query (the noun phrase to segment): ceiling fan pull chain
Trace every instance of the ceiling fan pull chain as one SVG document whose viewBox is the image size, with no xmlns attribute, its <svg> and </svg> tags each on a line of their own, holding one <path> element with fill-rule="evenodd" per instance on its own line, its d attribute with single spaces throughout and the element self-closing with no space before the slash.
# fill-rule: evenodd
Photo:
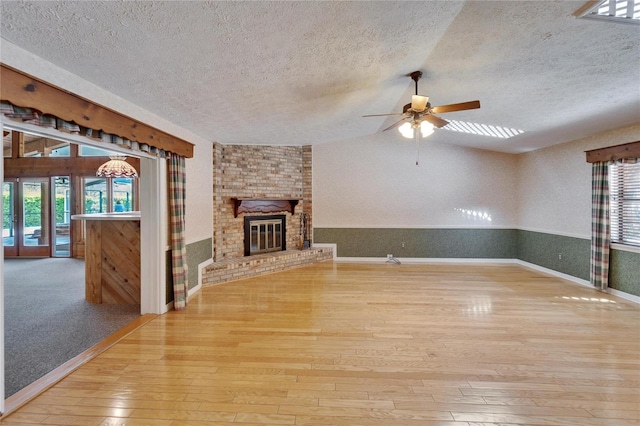
<svg viewBox="0 0 640 426">
<path fill-rule="evenodd" d="M 419 140 L 420 136 L 418 129 L 414 129 L 414 134 L 416 145 L 416 166 L 419 166 Z"/>
</svg>

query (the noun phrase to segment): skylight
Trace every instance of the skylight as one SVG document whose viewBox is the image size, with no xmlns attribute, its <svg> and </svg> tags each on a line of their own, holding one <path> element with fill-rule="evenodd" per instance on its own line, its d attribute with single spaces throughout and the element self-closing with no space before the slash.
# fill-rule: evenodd
<svg viewBox="0 0 640 426">
<path fill-rule="evenodd" d="M 512 128 L 468 122 L 453 120 L 448 120 L 449 124 L 441 128 L 447 130 L 471 134 L 487 136 L 507 139 L 518 135 L 524 133 L 524 130 Z"/>
<path fill-rule="evenodd" d="M 578 17 L 609 20 L 615 22 L 635 24 L 640 24 L 640 0 L 600 0 L 587 3 L 584 7 L 577 11 L 575 15 Z"/>
</svg>

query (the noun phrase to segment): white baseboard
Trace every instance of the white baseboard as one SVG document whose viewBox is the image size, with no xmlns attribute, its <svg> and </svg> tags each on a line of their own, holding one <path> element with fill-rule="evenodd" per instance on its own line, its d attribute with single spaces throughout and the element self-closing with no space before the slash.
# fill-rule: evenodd
<svg viewBox="0 0 640 426">
<path fill-rule="evenodd" d="M 566 274 L 528 262 L 517 259 L 479 258 L 395 258 L 402 263 L 430 263 L 435 264 L 439 263 L 480 264 L 515 264 L 555 276 L 580 285 L 590 288 L 594 288 L 589 281 Z M 337 262 L 367 262 L 384 263 L 388 261 L 386 257 L 337 257 L 337 244 L 333 243 L 322 243 L 318 244 L 313 244 L 313 247 L 327 247 L 333 249 L 333 260 Z M 198 265 L 198 284 L 187 292 L 189 298 L 202 289 L 202 272 L 204 268 L 213 263 L 213 259 L 211 258 Z M 613 289 L 607 289 L 606 292 L 629 301 L 640 304 L 640 297 Z M 166 312 L 173 309 L 173 302 L 166 305 Z"/>
<path fill-rule="evenodd" d="M 514 259 L 516 263 L 522 266 L 552 275 L 575 283 L 590 288 L 594 288 L 589 281 L 566 274 L 547 268 L 531 263 L 517 259 Z"/>
<path fill-rule="evenodd" d="M 597 290 L 589 281 L 582 279 L 534 264 L 520 260 L 516 260 L 516 263 L 522 266 L 552 275 L 572 282 L 592 289 Z M 605 292 L 632 302 L 640 304 L 640 297 L 614 289 L 608 288 Z"/>
<path fill-rule="evenodd" d="M 466 263 L 471 264 L 515 264 L 545 273 L 574 283 L 588 288 L 595 289 L 589 281 L 531 263 L 517 259 L 498 259 L 494 258 L 490 259 L 480 258 L 395 258 L 402 263 L 457 263 L 462 264 Z M 334 246 L 334 261 L 339 262 L 368 262 L 383 263 L 388 261 L 387 258 L 377 257 L 336 257 L 335 244 L 317 244 L 313 246 Z M 610 294 L 632 302 L 640 304 L 640 297 L 610 288 L 605 291 Z"/>
<path fill-rule="evenodd" d="M 606 292 L 613 295 L 624 299 L 635 303 L 640 304 L 640 297 L 614 289 L 608 288 Z"/>
<path fill-rule="evenodd" d="M 515 259 L 505 259 L 493 258 L 489 259 L 485 258 L 393 258 L 403 263 L 459 263 L 482 264 L 511 264 L 515 263 Z M 389 260 L 385 257 L 338 257 L 333 260 L 340 262 L 372 262 L 383 263 Z"/>
<path fill-rule="evenodd" d="M 335 243 L 313 243 L 312 247 L 317 248 L 332 248 L 333 258 L 334 262 L 337 258 L 337 244 Z"/>
<path fill-rule="evenodd" d="M 204 268 L 213 263 L 213 258 L 211 258 L 199 264 L 198 265 L 198 282 L 196 286 L 188 290 L 188 298 L 192 297 L 194 295 L 199 291 L 202 289 L 202 272 Z"/>
<path fill-rule="evenodd" d="M 211 258 L 203 262 L 198 265 L 198 284 L 194 287 L 188 290 L 187 300 L 190 298 L 202 289 L 202 272 L 204 268 L 213 262 L 213 258 Z M 163 313 L 173 310 L 174 304 L 173 300 L 165 305 L 165 309 Z"/>
</svg>

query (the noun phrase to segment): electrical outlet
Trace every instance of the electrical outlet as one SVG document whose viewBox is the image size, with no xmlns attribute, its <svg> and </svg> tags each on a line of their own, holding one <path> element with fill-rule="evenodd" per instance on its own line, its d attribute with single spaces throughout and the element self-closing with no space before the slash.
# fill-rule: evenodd
<svg viewBox="0 0 640 426">
<path fill-rule="evenodd" d="M 558 259 L 561 260 L 562 260 L 562 253 L 558 253 Z"/>
<path fill-rule="evenodd" d="M 387 254 L 387 259 L 390 260 L 393 258 L 393 254 Z"/>
<path fill-rule="evenodd" d="M 403 248 L 405 247 L 405 243 L 403 241 L 401 244 L 402 249 Z"/>
</svg>

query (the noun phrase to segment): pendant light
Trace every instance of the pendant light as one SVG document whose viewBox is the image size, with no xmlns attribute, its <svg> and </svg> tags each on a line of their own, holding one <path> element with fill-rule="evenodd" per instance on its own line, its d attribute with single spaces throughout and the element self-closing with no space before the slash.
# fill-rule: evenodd
<svg viewBox="0 0 640 426">
<path fill-rule="evenodd" d="M 129 178 L 138 177 L 138 173 L 134 167 L 125 161 L 126 157 L 122 155 L 112 155 L 114 156 L 109 156 L 110 160 L 100 166 L 96 172 L 96 176 L 101 177 L 124 177 Z"/>
</svg>

